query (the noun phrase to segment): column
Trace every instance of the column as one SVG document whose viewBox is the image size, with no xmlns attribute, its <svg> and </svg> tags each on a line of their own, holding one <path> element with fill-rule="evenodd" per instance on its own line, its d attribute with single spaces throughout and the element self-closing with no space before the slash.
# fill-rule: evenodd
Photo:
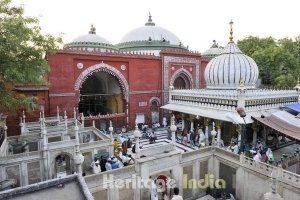
<svg viewBox="0 0 300 200">
<path fill-rule="evenodd" d="M 21 166 L 21 172 L 20 176 L 21 186 L 25 186 L 28 185 L 28 173 L 27 166 L 26 162 L 21 162 L 20 168 Z"/>
<path fill-rule="evenodd" d="M 257 143 L 257 134 L 258 128 L 256 122 L 254 122 L 253 124 L 252 122 L 253 136 L 253 142 L 252 143 L 254 147 Z"/>
<path fill-rule="evenodd" d="M 60 121 L 59 108 L 57 105 L 57 119 L 59 123 Z"/>
<path fill-rule="evenodd" d="M 139 158 L 139 153 L 140 155 L 139 151 L 140 153 L 139 141 L 139 137 L 141 137 L 141 134 L 139 130 L 138 131 L 138 126 L 136 121 L 135 131 L 134 132 L 135 141 L 135 145 L 136 159 Z"/>
<path fill-rule="evenodd" d="M 110 157 L 113 156 L 114 156 L 114 146 L 113 131 L 112 123 L 110 120 L 110 125 L 109 129 L 110 135 L 110 142 L 109 151 Z"/>
<path fill-rule="evenodd" d="M 170 128 L 172 136 L 172 142 L 173 148 L 175 151 L 176 146 L 176 142 L 175 133 L 177 129 L 177 126 L 175 124 L 175 116 L 173 115 L 171 119 L 171 124 Z"/>
<path fill-rule="evenodd" d="M 77 168 L 77 173 L 80 175 L 82 175 L 82 164 L 84 161 L 84 157 L 80 152 L 79 133 L 78 135 L 79 129 L 79 127 L 77 125 L 77 120 L 75 120 L 75 138 L 76 136 L 75 152 L 74 163 L 76 164 Z M 73 116 L 76 116 L 76 112 L 75 115 Z"/>
<path fill-rule="evenodd" d="M 193 131 L 194 129 L 194 122 L 192 118 L 191 121 L 190 130 Z"/>
<path fill-rule="evenodd" d="M 199 161 L 195 161 L 193 165 L 193 179 L 199 180 L 200 178 L 200 163 Z M 199 192 L 199 187 L 195 187 L 197 188 L 193 188 L 192 195 L 193 193 L 193 197 L 197 197 L 197 196 Z"/>
<path fill-rule="evenodd" d="M 23 111 L 23 134 L 25 134 L 26 130 L 26 125 L 25 118 L 26 118 L 24 110 Z"/>
<path fill-rule="evenodd" d="M 208 128 L 209 119 L 204 119 L 205 131 L 205 138 L 206 140 L 205 145 L 208 146 L 209 145 L 209 141 Z"/>
<path fill-rule="evenodd" d="M 49 172 L 47 158 L 48 151 L 47 146 L 48 141 L 47 140 L 47 132 L 44 125 L 43 119 L 41 119 L 42 121 L 41 120 L 42 132 L 42 138 L 41 142 L 42 150 L 43 168 L 43 174 L 42 178 L 44 181 L 49 179 Z"/>
<path fill-rule="evenodd" d="M 218 147 L 222 147 L 221 140 L 221 121 L 216 120 L 218 121 L 216 121 L 217 133 L 217 145 Z"/>
<path fill-rule="evenodd" d="M 182 113 L 181 117 L 182 115 L 182 130 L 184 130 L 185 126 L 185 115 Z"/>
<path fill-rule="evenodd" d="M 24 130 L 23 125 L 22 117 L 20 117 L 20 124 L 19 124 L 21 131 L 21 135 L 23 135 L 24 134 Z"/>
</svg>

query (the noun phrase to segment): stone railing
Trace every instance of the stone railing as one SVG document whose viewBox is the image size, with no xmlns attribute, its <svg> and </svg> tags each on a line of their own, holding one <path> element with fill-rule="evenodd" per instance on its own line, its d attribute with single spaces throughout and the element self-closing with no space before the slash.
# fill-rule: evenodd
<svg viewBox="0 0 300 200">
<path fill-rule="evenodd" d="M 182 152 L 182 157 L 183 161 L 191 157 L 197 156 L 201 155 L 200 156 L 204 155 L 207 156 L 212 154 L 212 147 L 205 147 L 197 150 L 191 151 L 190 151 L 183 153 Z M 210 154 L 205 154 L 205 153 L 209 153 Z"/>
<path fill-rule="evenodd" d="M 172 103 L 185 105 L 190 106 L 195 106 L 205 108 L 211 108 L 221 110 L 234 111 L 236 110 L 236 106 L 234 105 L 225 105 L 213 103 L 207 103 L 197 102 L 182 100 L 171 100 L 168 102 Z"/>
<path fill-rule="evenodd" d="M 152 156 L 161 154 L 165 152 L 169 152 L 173 150 L 173 145 L 171 144 L 168 144 L 164 145 L 158 147 L 160 148 L 156 147 L 152 147 L 145 149 L 140 149 L 139 154 L 140 156 L 144 155 L 145 156 Z"/>
<path fill-rule="evenodd" d="M 135 170 L 135 165 L 132 165 L 121 168 L 104 172 L 97 174 L 89 175 L 84 177 L 87 184 L 90 190 L 96 187 L 101 187 L 105 184 L 109 184 L 112 181 L 116 181 L 116 179 L 123 179 L 130 178 L 136 173 Z"/>
<path fill-rule="evenodd" d="M 226 159 L 230 158 L 231 159 L 236 160 L 234 161 L 239 161 L 240 159 L 240 155 L 224 149 L 217 147 L 212 147 L 219 156 L 224 157 L 226 156 Z"/>
<path fill-rule="evenodd" d="M 285 182 L 292 182 L 292 184 L 296 184 L 296 185 L 300 186 L 300 175 L 284 170 L 283 169 L 282 177 L 282 181 Z"/>
<path fill-rule="evenodd" d="M 74 147 L 76 143 L 76 140 L 74 139 L 72 140 L 67 140 L 55 142 L 48 143 L 47 145 L 49 150 L 64 148 Z"/>
<path fill-rule="evenodd" d="M 2 165 L 15 162 L 26 161 L 24 162 L 31 160 L 42 158 L 42 156 L 41 152 L 37 152 L 39 151 L 35 152 L 31 152 L 18 154 L 10 155 L 3 157 L 1 157 L 0 161 L 0 165 Z"/>
<path fill-rule="evenodd" d="M 84 150 L 85 149 L 92 149 L 96 147 L 103 147 L 103 146 L 107 147 L 108 144 L 110 144 L 110 140 L 97 140 L 99 141 L 95 141 L 86 143 L 81 143 L 80 145 L 80 149 Z"/>
<path fill-rule="evenodd" d="M 271 178 L 271 175 L 272 171 L 276 172 L 276 176 L 279 181 L 285 183 L 283 184 L 288 184 L 294 186 L 296 183 L 297 187 L 300 187 L 300 175 L 281 169 L 283 168 L 273 166 L 263 162 L 255 161 L 253 159 L 243 156 L 241 156 L 241 163 L 243 167 L 247 168 L 256 172 L 256 173 L 260 173 L 265 175 Z"/>
<path fill-rule="evenodd" d="M 255 161 L 252 159 L 248 157 L 241 155 L 241 157 L 240 161 L 243 167 L 247 168 L 268 176 L 271 176 L 271 172 L 277 168 L 273 166 L 266 163 L 261 162 L 257 161 Z"/>
</svg>

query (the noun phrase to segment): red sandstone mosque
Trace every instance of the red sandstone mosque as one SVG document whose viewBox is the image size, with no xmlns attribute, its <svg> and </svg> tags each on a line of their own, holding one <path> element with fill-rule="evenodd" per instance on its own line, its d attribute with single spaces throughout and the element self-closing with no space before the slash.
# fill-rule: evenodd
<svg viewBox="0 0 300 200">
<path fill-rule="evenodd" d="M 127 126 L 134 127 L 135 122 L 149 124 L 162 123 L 164 117 L 169 115 L 159 108 L 168 102 L 168 91 L 171 84 L 176 88 L 183 88 L 188 89 L 205 87 L 204 70 L 211 57 L 220 53 L 214 44 L 202 57 L 200 53 L 188 50 L 188 47 L 183 45 L 178 37 L 170 31 L 155 25 L 150 14 L 149 19 L 144 26 L 135 29 L 125 34 L 118 44 L 114 45 L 102 37 L 96 34 L 96 28 L 92 26 L 88 34 L 77 37 L 72 42 L 65 44 L 63 49 L 52 55 L 47 55 L 50 71 L 47 75 L 49 86 L 40 87 L 18 86 L 16 90 L 38 97 L 38 104 L 45 112 L 46 116 L 54 116 L 58 113 L 63 117 L 66 110 L 66 116 L 72 116 L 74 107 L 84 115 L 86 120 L 91 123 L 95 119 L 96 126 L 105 129 L 110 119 L 118 127 Z M 26 118 L 39 118 L 40 109 L 30 113 L 26 113 Z"/>
</svg>

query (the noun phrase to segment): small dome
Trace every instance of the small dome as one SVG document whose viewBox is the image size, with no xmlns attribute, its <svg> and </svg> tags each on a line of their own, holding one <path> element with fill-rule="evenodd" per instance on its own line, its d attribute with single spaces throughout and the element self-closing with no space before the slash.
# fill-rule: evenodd
<svg viewBox="0 0 300 200">
<path fill-rule="evenodd" d="M 213 40 L 213 45 L 209 49 L 202 53 L 202 55 L 204 58 L 208 58 L 211 59 L 221 54 L 224 50 L 221 46 L 220 48 L 219 45 L 215 42 L 217 41 Z"/>
<path fill-rule="evenodd" d="M 227 44 L 223 53 L 216 57 L 211 60 L 206 67 L 205 72 L 205 77 L 207 88 L 216 89 L 238 89 L 242 81 L 246 88 L 255 88 L 256 83 L 258 78 L 258 68 L 254 60 L 248 56 L 243 53 L 235 44 L 235 43 L 231 41 Z"/>
<path fill-rule="evenodd" d="M 172 48 L 187 49 L 187 48 L 183 46 L 180 40 L 176 35 L 169 31 L 163 28 L 156 26 L 152 19 L 151 15 L 149 15 L 149 18 L 147 22 L 144 27 L 141 27 L 133 30 L 128 33 L 123 37 L 118 45 L 119 48 L 125 50 L 147 51 L 148 50 L 160 50 L 163 48 Z"/>
<path fill-rule="evenodd" d="M 112 45 L 109 41 L 104 38 L 97 35 L 96 32 L 96 28 L 92 25 L 91 24 L 91 28 L 88 34 L 80 36 L 76 38 L 71 42 L 65 45 L 64 48 L 67 49 L 85 50 L 92 51 L 104 51 L 105 49 L 116 50 L 118 49 Z"/>
<path fill-rule="evenodd" d="M 241 85 L 246 89 L 255 88 L 259 73 L 257 65 L 254 60 L 250 57 L 244 54 L 236 45 L 233 41 L 232 30 L 232 26 L 233 22 L 228 23 L 231 25 L 230 38 L 229 36 L 230 42 L 226 46 L 223 52 L 219 55 L 214 58 L 208 63 L 206 67 L 204 77 L 205 75 L 206 85 L 208 89 L 238 89 Z"/>
</svg>

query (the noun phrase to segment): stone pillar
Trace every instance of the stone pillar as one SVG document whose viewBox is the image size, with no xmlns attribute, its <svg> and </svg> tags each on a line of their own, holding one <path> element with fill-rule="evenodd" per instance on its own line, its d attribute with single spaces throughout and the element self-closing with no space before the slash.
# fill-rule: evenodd
<svg viewBox="0 0 300 200">
<path fill-rule="evenodd" d="M 215 141 L 215 137 L 217 133 L 215 130 L 215 124 L 213 121 L 213 130 L 211 131 L 212 139 L 211 145 L 214 146 L 216 145 Z"/>
<path fill-rule="evenodd" d="M 3 128 L 4 130 L 4 137 L 6 141 L 7 138 L 7 129 L 8 129 L 6 125 L 5 124 Z"/>
<path fill-rule="evenodd" d="M 205 140 L 206 138 L 205 145 L 208 146 L 209 144 L 209 139 L 208 130 L 208 126 L 209 120 L 208 119 L 204 119 L 205 131 Z"/>
<path fill-rule="evenodd" d="M 24 135 L 24 131 L 23 124 L 22 117 L 20 117 L 20 124 L 19 124 L 21 131 L 21 135 Z"/>
<path fill-rule="evenodd" d="M 200 163 L 199 161 L 195 161 L 193 165 L 193 179 L 199 180 L 200 178 Z M 195 189 L 194 187 L 192 191 L 193 197 L 197 197 L 197 196 L 199 193 L 199 187 L 196 187 Z"/>
<path fill-rule="evenodd" d="M 95 121 L 93 119 L 92 125 L 95 129 Z"/>
<path fill-rule="evenodd" d="M 57 105 L 57 119 L 59 123 L 60 121 L 59 108 Z"/>
<path fill-rule="evenodd" d="M 75 138 L 76 136 L 75 152 L 74 163 L 76 164 L 77 168 L 77 172 L 81 177 L 82 173 L 82 164 L 84 161 L 84 157 L 80 152 L 79 133 L 78 135 L 79 129 L 77 125 L 77 120 L 75 120 Z M 73 116 L 76 116 L 76 112 L 75 115 Z"/>
<path fill-rule="evenodd" d="M 48 146 L 47 136 L 47 132 L 45 127 L 44 124 L 43 119 L 41 119 L 42 121 L 41 120 L 42 132 L 42 141 L 41 139 L 42 146 L 41 144 L 42 148 L 42 152 L 43 166 L 43 171 L 42 175 L 43 174 L 42 178 L 44 181 L 50 179 L 49 174 L 49 168 L 47 160 L 48 150 L 47 146 Z"/>
<path fill-rule="evenodd" d="M 232 181 L 233 181 L 234 184 L 234 180 L 235 182 L 235 189 L 236 193 L 235 195 L 236 199 L 247 199 L 248 194 L 247 196 L 246 194 L 248 193 L 248 173 L 245 172 L 243 168 L 244 167 L 238 167 L 236 174 Z M 243 156 L 242 154 L 241 156 Z M 235 177 L 235 180 L 234 179 Z"/>
<path fill-rule="evenodd" d="M 181 118 L 182 116 L 182 130 L 184 130 L 185 126 L 185 114 L 182 113 Z"/>
<path fill-rule="evenodd" d="M 24 110 L 23 111 L 23 134 L 25 134 L 26 130 L 26 124 L 25 120 L 26 118 Z"/>
<path fill-rule="evenodd" d="M 65 125 L 65 129 L 67 133 L 68 125 L 68 124 L 66 112 L 65 110 L 64 113 Z"/>
<path fill-rule="evenodd" d="M 192 118 L 191 121 L 190 130 L 193 131 L 194 129 L 194 122 Z"/>
<path fill-rule="evenodd" d="M 252 123 L 253 135 L 253 142 L 252 143 L 254 147 L 257 143 L 257 134 L 258 128 L 256 123 L 254 123 L 256 122 Z"/>
<path fill-rule="evenodd" d="M 139 143 L 139 139 L 141 136 L 141 134 L 139 130 L 138 131 L 138 126 L 136 122 L 136 124 L 134 134 L 135 141 L 135 145 L 136 159 L 139 158 L 140 154 L 139 156 L 140 152 L 139 154 L 140 150 Z"/>
<path fill-rule="evenodd" d="M 113 156 L 114 156 L 114 146 L 113 131 L 112 123 L 110 120 L 110 125 L 109 129 L 110 135 L 110 142 L 109 151 L 110 157 Z"/>
<path fill-rule="evenodd" d="M 21 166 L 20 164 L 21 169 L 20 172 L 21 170 L 20 178 L 21 186 L 25 186 L 28 185 L 28 173 L 27 166 L 26 162 L 21 162 Z"/>
<path fill-rule="evenodd" d="M 220 121 L 216 121 L 217 133 L 217 146 L 221 147 L 221 122 Z"/>
<path fill-rule="evenodd" d="M 174 151 L 176 147 L 176 142 L 175 133 L 177 129 L 176 125 L 175 124 L 175 119 L 174 114 L 171 119 L 171 124 L 170 128 L 172 135 L 172 143 Z"/>
</svg>

